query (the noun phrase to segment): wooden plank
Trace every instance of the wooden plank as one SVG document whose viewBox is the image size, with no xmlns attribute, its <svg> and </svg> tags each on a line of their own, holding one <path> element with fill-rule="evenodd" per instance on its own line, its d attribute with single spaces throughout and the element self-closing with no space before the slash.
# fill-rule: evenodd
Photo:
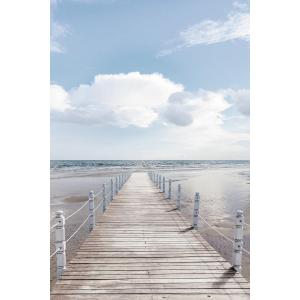
<svg viewBox="0 0 300 300">
<path fill-rule="evenodd" d="M 174 294 L 185 295 L 189 294 L 196 295 L 202 295 L 200 294 L 207 295 L 213 295 L 217 294 L 222 295 L 240 295 L 242 294 L 247 295 L 249 300 L 249 289 L 233 288 L 224 289 L 220 288 L 209 288 L 187 289 L 165 289 L 167 288 L 159 289 L 135 289 L 133 288 L 125 290 L 115 288 L 111 289 L 62 289 L 60 290 L 55 288 L 51 291 L 53 295 L 78 295 L 83 294 L 81 295 L 88 294 L 101 294 L 101 300 L 103 294 L 115 294 L 120 295 L 127 294 L 151 294 L 149 295 L 158 294 Z"/>
<path fill-rule="evenodd" d="M 184 300 L 207 300 L 210 295 L 202 294 L 193 295 L 183 294 L 178 295 L 166 294 L 159 295 L 159 294 L 154 295 L 140 294 L 123 294 L 119 295 L 103 294 L 101 296 L 101 300 Z M 225 295 L 215 294 L 212 299 L 217 300 L 244 300 L 249 299 L 249 295 L 241 294 Z M 82 295 L 76 294 L 76 300 L 99 300 L 99 297 L 96 295 L 88 294 Z M 50 300 L 74 300 L 74 295 L 52 295 Z"/>
</svg>

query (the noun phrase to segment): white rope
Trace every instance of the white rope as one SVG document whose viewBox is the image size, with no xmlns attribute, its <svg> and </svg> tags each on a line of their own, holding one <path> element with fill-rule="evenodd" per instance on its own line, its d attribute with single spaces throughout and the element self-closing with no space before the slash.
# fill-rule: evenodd
<svg viewBox="0 0 300 300">
<path fill-rule="evenodd" d="M 57 250 L 53 252 L 50 256 L 50 260 L 60 249 L 59 247 Z"/>
<path fill-rule="evenodd" d="M 227 240 L 233 243 L 235 242 L 221 232 L 215 228 L 204 219 L 203 217 L 199 215 L 199 216 L 209 227 L 222 236 Z M 250 255 L 250 252 L 248 251 L 244 248 L 241 249 L 246 253 Z"/>
<path fill-rule="evenodd" d="M 250 255 L 250 252 L 243 248 L 242 249 L 243 251 L 249 255 Z"/>
<path fill-rule="evenodd" d="M 210 224 L 201 216 L 199 215 L 200 218 L 212 229 L 218 233 L 226 239 L 231 242 L 233 243 L 235 242 L 221 232 L 215 228 Z"/>
<path fill-rule="evenodd" d="M 88 199 L 81 207 L 72 213 L 72 214 L 65 218 L 65 221 L 72 217 L 73 216 L 77 213 L 83 208 L 87 205 L 88 201 Z M 54 229 L 59 223 L 56 223 L 50 227 L 50 230 Z"/>
<path fill-rule="evenodd" d="M 88 220 L 90 215 L 87 216 L 87 217 L 83 222 L 77 229 L 66 241 L 67 244 L 78 232 L 83 226 L 87 221 Z"/>
<path fill-rule="evenodd" d="M 93 212 L 95 212 L 100 206 L 103 202 L 103 198 L 96 207 L 97 208 L 94 208 Z"/>
<path fill-rule="evenodd" d="M 73 216 L 86 206 L 88 204 L 89 200 L 87 200 L 81 207 L 72 213 L 72 214 L 65 218 L 65 221 L 72 217 Z"/>
<path fill-rule="evenodd" d="M 94 195 L 94 197 L 96 197 L 100 195 L 101 193 L 102 195 L 102 190 L 99 191 L 99 192 Z"/>
<path fill-rule="evenodd" d="M 54 225 L 50 227 L 50 230 L 54 229 L 58 224 L 57 222 L 55 225 L 54 223 Z"/>
</svg>

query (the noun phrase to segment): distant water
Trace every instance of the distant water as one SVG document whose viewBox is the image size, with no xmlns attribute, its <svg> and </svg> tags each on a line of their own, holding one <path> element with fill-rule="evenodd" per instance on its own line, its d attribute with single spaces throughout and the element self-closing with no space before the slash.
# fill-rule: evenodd
<svg viewBox="0 0 300 300">
<path fill-rule="evenodd" d="M 50 160 L 50 166 L 52 171 L 57 170 L 63 171 L 74 170 L 72 171 L 80 170 L 84 170 L 115 169 L 142 169 L 157 168 L 161 169 L 184 168 L 191 168 L 202 169 L 218 167 L 229 167 L 245 165 L 249 165 L 249 160 Z"/>
<path fill-rule="evenodd" d="M 51 204 L 57 205 L 64 202 L 67 197 L 83 197 L 87 195 L 90 190 L 99 191 L 103 182 L 107 182 L 109 178 L 121 172 L 128 171 L 143 171 L 154 170 L 175 181 L 171 188 L 174 189 L 173 196 L 175 196 L 178 182 L 182 185 L 182 192 L 186 198 L 192 198 L 195 192 L 200 192 L 202 205 L 206 215 L 222 216 L 222 218 L 231 218 L 237 209 L 243 209 L 248 212 L 246 218 L 249 219 L 250 179 L 250 165 L 249 161 L 241 160 L 146 160 L 142 161 L 138 160 L 51 160 Z"/>
</svg>

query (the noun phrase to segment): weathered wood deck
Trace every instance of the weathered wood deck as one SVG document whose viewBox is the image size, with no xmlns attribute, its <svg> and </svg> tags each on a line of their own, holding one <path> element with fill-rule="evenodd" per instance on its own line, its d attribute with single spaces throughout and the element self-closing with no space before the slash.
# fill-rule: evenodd
<svg viewBox="0 0 300 300">
<path fill-rule="evenodd" d="M 110 205 L 92 233 L 88 237 L 80 248 L 75 258 L 69 263 L 66 271 L 62 277 L 54 286 L 51 292 L 51 299 L 126 299 L 189 299 L 249 299 L 249 283 L 239 274 L 235 274 L 230 269 L 230 264 L 223 259 L 195 230 L 190 229 L 190 225 L 174 207 L 152 183 L 146 173 L 133 173 L 130 178 Z"/>
</svg>

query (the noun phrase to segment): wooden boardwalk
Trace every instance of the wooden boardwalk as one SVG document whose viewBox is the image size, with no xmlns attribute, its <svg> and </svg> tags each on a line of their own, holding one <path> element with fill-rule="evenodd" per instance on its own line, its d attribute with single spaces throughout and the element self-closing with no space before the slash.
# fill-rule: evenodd
<svg viewBox="0 0 300 300">
<path fill-rule="evenodd" d="M 75 258 L 71 260 L 61 280 L 57 281 L 51 292 L 51 299 L 55 300 L 62 299 L 125 299 L 175 299 L 179 300 L 206 299 L 249 299 L 249 284 L 240 274 L 236 274 L 230 270 L 230 264 L 223 259 L 191 226 L 174 207 L 153 184 L 146 173 L 133 173 L 122 189 L 110 205 L 92 232 L 81 246 Z"/>
</svg>

